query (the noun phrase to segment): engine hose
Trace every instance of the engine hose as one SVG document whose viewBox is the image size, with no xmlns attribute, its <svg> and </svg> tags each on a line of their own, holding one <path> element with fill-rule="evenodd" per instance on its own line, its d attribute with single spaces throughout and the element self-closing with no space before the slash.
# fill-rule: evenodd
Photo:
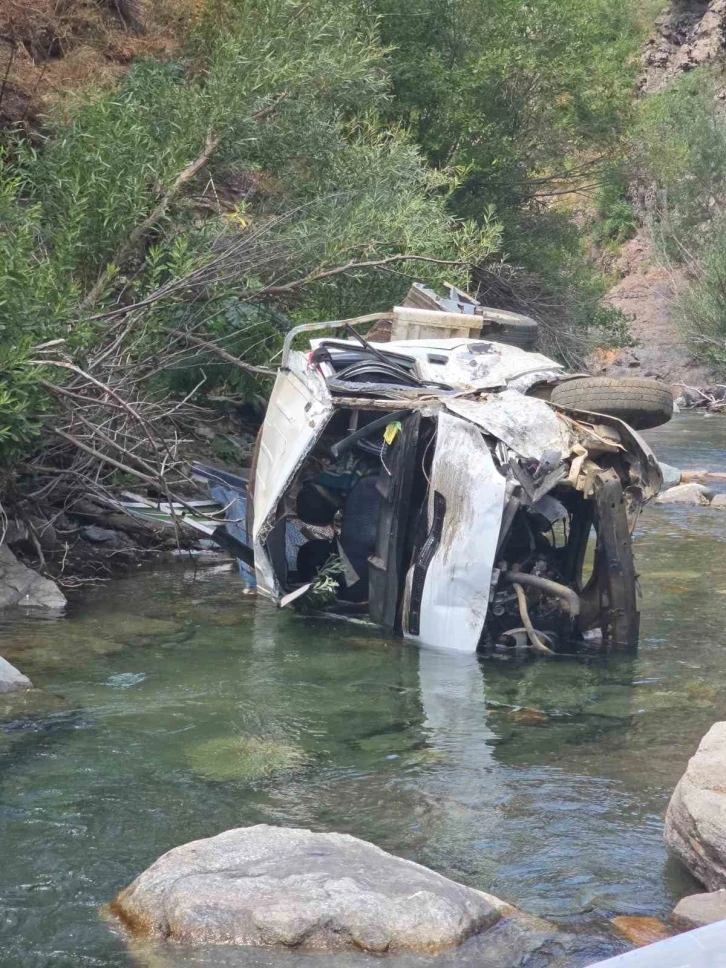
<svg viewBox="0 0 726 968">
<path fill-rule="evenodd" d="M 552 655 L 556 653 L 542 642 L 532 624 L 527 607 L 526 595 L 523 586 L 515 581 L 513 587 L 516 593 L 518 601 L 521 618 L 533 649 L 543 654 Z"/>
<path fill-rule="evenodd" d="M 500 580 L 510 584 L 518 583 L 523 586 L 533 587 L 550 594 L 564 601 L 572 617 L 579 616 L 581 609 L 581 604 L 579 595 L 569 587 L 549 579 L 523 572 L 505 571 L 500 575 Z"/>
</svg>

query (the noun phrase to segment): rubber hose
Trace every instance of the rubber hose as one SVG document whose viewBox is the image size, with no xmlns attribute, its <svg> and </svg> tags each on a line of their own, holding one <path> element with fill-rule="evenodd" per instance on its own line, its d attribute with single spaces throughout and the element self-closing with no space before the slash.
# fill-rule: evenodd
<svg viewBox="0 0 726 968">
<path fill-rule="evenodd" d="M 579 616 L 581 609 L 580 598 L 576 592 L 563 584 L 541 577 L 522 572 L 506 571 L 500 575 L 500 580 L 510 584 L 518 583 L 523 586 L 533 587 L 557 597 L 565 602 L 572 617 Z"/>
</svg>

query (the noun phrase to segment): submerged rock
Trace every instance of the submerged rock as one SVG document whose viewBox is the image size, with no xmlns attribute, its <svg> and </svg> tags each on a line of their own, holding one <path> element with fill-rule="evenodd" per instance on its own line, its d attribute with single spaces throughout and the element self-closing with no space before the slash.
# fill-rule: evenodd
<svg viewBox="0 0 726 968">
<path fill-rule="evenodd" d="M 340 951 L 413 951 L 433 953 L 460 943 L 500 921 L 501 913 L 491 897 L 450 880 L 416 863 L 395 857 L 373 845 L 348 835 L 262 825 L 228 830 L 218 836 L 180 846 L 166 853 L 119 895 L 110 910 L 136 936 L 196 944 L 226 944 Z"/>
<path fill-rule="evenodd" d="M 674 925 L 681 930 L 689 930 L 722 920 L 726 920 L 726 888 L 714 892 L 691 895 L 681 899 L 674 909 L 671 919 Z"/>
<path fill-rule="evenodd" d="M 58 718 L 71 713 L 68 702 L 63 698 L 35 688 L 25 688 L 20 691 L 0 694 L 0 731 L 17 731 L 56 723 Z"/>
<path fill-rule="evenodd" d="M 623 936 L 636 946 L 645 946 L 673 936 L 673 930 L 656 918 L 649 916 L 618 916 L 613 919 L 612 924 Z"/>
<path fill-rule="evenodd" d="M 58 609 L 64 607 L 66 603 L 65 597 L 55 583 L 33 571 L 20 562 L 6 545 L 1 545 L 0 550 L 0 608 L 15 605 Z"/>
<path fill-rule="evenodd" d="M 0 656 L 0 693 L 7 693 L 31 689 L 32 685 L 31 680 L 5 659 Z"/>
<path fill-rule="evenodd" d="M 705 506 L 710 504 L 714 494 L 713 490 L 703 485 L 695 483 L 688 483 L 672 487 L 659 494 L 655 503 L 660 505 L 677 504 L 692 506 Z"/>
<path fill-rule="evenodd" d="M 232 735 L 209 740 L 192 747 L 187 754 L 190 766 L 198 774 L 206 779 L 221 781 L 261 779 L 282 770 L 300 767 L 308 761 L 308 755 L 301 747 L 253 736 Z"/>
<path fill-rule="evenodd" d="M 701 742 L 695 754 L 690 760 L 686 771 L 676 787 L 666 812 L 664 836 L 667 845 L 676 853 L 693 875 L 711 891 L 726 887 L 726 722 L 718 722 L 713 725 Z"/>
</svg>

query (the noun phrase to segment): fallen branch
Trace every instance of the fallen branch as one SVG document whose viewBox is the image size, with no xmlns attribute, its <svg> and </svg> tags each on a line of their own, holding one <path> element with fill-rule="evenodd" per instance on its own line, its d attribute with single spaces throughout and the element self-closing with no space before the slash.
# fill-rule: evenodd
<svg viewBox="0 0 726 968">
<path fill-rule="evenodd" d="M 275 376 L 277 371 L 271 368 L 252 365 L 245 362 L 213 343 L 183 331 L 167 327 L 163 327 L 164 332 L 198 347 L 206 350 L 216 355 L 228 363 L 253 374 L 268 376 Z"/>
<path fill-rule="evenodd" d="M 163 195 L 158 205 L 132 232 L 128 238 L 112 259 L 106 266 L 92 288 L 80 303 L 80 308 L 84 309 L 96 301 L 117 269 L 127 263 L 147 234 L 162 218 L 170 205 L 185 184 L 197 174 L 199 170 L 207 164 L 220 142 L 210 129 L 207 135 L 203 152 L 183 169 L 170 187 Z"/>
<path fill-rule="evenodd" d="M 258 296 L 280 295 L 313 283 L 342 274 L 364 268 L 381 268 L 393 263 L 415 261 L 443 265 L 463 267 L 468 266 L 468 262 L 460 260 L 446 260 L 410 254 L 397 254 L 375 260 L 351 260 L 347 263 L 327 270 L 323 270 L 311 273 L 304 277 L 285 284 L 268 286 L 253 295 Z"/>
<path fill-rule="evenodd" d="M 118 269 L 123 268 L 141 244 L 146 236 L 161 220 L 186 183 L 190 181 L 211 159 L 219 144 L 219 139 L 210 128 L 207 134 L 203 150 L 200 155 L 186 166 L 178 175 L 170 187 L 165 191 L 156 207 L 133 231 L 104 269 L 91 289 L 81 301 L 79 308 L 83 310 L 96 301 L 102 293 L 106 285 Z M 249 121 L 260 121 L 274 114 L 281 102 L 288 97 L 287 92 L 283 92 L 271 104 L 250 116 Z"/>
</svg>

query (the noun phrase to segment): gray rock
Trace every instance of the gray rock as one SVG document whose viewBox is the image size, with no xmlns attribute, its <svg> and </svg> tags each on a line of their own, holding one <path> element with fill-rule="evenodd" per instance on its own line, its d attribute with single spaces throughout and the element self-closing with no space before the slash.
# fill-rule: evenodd
<svg viewBox="0 0 726 968">
<path fill-rule="evenodd" d="M 672 488 L 681 484 L 681 470 L 678 468 L 661 461 L 658 462 L 662 475 L 664 488 Z"/>
<path fill-rule="evenodd" d="M 65 597 L 55 583 L 39 575 L 20 562 L 6 545 L 1 545 L 0 550 L 0 608 L 14 605 L 31 606 L 49 608 L 63 608 L 66 603 Z"/>
<path fill-rule="evenodd" d="M 726 510 L 726 494 L 716 494 L 712 500 L 710 504 L 711 507 L 719 509 Z"/>
<path fill-rule="evenodd" d="M 693 506 L 704 506 L 709 504 L 714 495 L 714 491 L 703 485 L 695 483 L 688 483 L 672 487 L 661 493 L 656 499 L 656 503 L 661 505 L 674 504 Z"/>
<path fill-rule="evenodd" d="M 685 773 L 676 787 L 666 812 L 664 836 L 667 844 L 679 857 L 695 877 L 712 892 L 726 886 L 726 721 L 714 724 L 702 740 Z"/>
<path fill-rule="evenodd" d="M 684 898 L 676 905 L 671 918 L 674 925 L 681 930 L 689 930 L 726 919 L 726 888 L 714 892 L 691 895 Z"/>
<path fill-rule="evenodd" d="M 32 688 L 32 684 L 31 680 L 5 659 L 0 656 L 0 693 L 7 693 L 30 689 Z"/>
<path fill-rule="evenodd" d="M 114 546 L 118 544 L 118 536 L 117 532 L 94 525 L 87 525 L 80 529 L 81 538 L 93 544 L 109 544 Z"/>
<path fill-rule="evenodd" d="M 349 835 L 261 825 L 227 831 L 217 836 L 180 846 L 166 853 L 119 895 L 110 909 L 133 934 L 185 943 L 291 947 L 320 950 L 385 952 L 393 950 L 435 952 L 457 944 L 494 924 L 502 917 L 492 898 Z"/>
</svg>

